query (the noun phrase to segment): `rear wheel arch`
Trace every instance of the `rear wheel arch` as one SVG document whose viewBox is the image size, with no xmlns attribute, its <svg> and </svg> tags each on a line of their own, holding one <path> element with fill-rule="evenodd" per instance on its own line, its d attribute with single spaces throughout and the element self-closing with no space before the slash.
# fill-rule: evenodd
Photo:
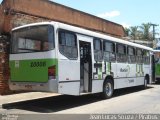
<svg viewBox="0 0 160 120">
<path fill-rule="evenodd" d="M 145 89 L 147 88 L 147 84 L 149 84 L 149 74 L 146 74 L 144 78 L 144 85 L 142 85 L 142 88 Z"/>
<path fill-rule="evenodd" d="M 150 82 L 150 78 L 149 74 L 146 74 L 145 77 L 146 81 L 147 79 L 147 84 L 151 83 Z"/>
<path fill-rule="evenodd" d="M 114 81 L 112 76 L 107 76 L 104 81 L 103 84 L 103 88 L 102 97 L 105 99 L 111 98 L 113 94 L 114 90 Z"/>
<path fill-rule="evenodd" d="M 110 80 L 112 81 L 113 86 L 114 88 L 114 80 L 112 76 L 110 75 L 108 76 L 106 76 L 105 80 L 104 79 L 103 86 L 104 86 L 105 81 Z"/>
</svg>

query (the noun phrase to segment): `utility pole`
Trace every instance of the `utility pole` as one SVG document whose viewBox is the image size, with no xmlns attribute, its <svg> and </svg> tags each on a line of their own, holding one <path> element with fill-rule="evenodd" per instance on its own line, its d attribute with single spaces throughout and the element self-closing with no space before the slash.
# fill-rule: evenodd
<svg viewBox="0 0 160 120">
<path fill-rule="evenodd" d="M 151 26 L 153 26 L 153 36 L 152 47 L 154 47 L 153 43 L 155 39 L 155 33 L 156 35 L 155 31 L 155 27 L 159 26 L 156 24 L 150 23 Z"/>
</svg>

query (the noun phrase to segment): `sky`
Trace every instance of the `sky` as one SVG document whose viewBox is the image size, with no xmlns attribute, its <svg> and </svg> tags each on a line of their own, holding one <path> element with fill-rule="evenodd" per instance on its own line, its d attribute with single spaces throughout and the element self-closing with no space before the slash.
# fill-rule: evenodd
<svg viewBox="0 0 160 120">
<path fill-rule="evenodd" d="M 159 26 L 157 27 L 156 28 L 159 33 L 160 25 L 160 16 L 159 11 L 160 13 L 160 0 L 50 0 L 57 3 L 62 4 L 69 7 L 85 12 L 102 18 L 110 21 L 115 22 L 124 26 L 125 27 L 135 26 L 139 26 L 143 23 L 148 23 L 148 22 L 156 24 L 158 24 Z M 1 2 L 3 0 L 0 0 L 0 4 Z"/>
<path fill-rule="evenodd" d="M 159 25 L 157 28 L 156 26 L 156 32 L 160 32 L 160 13 L 159 15 L 160 9 L 160 0 L 51 0 L 53 1 L 75 9 L 97 16 L 110 21 L 115 22 L 124 26 L 125 27 L 135 26 L 139 26 L 143 23 L 151 23 Z"/>
<path fill-rule="evenodd" d="M 158 13 L 160 10 L 160 0 L 119 0 L 79 0 L 77 3 L 77 0 L 55 0 L 53 1 L 73 8 L 89 13 L 93 15 L 98 16 L 111 21 L 121 24 L 125 26 L 138 26 L 142 24 L 142 23 L 146 23 L 151 22 L 156 24 L 160 24 L 160 15 L 158 15 Z"/>
</svg>

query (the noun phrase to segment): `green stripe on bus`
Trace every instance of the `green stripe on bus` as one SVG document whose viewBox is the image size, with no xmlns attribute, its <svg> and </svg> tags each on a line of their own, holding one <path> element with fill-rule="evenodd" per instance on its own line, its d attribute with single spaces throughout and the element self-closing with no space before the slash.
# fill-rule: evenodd
<svg viewBox="0 0 160 120">
<path fill-rule="evenodd" d="M 101 75 L 102 71 L 102 67 L 99 68 L 99 72 Z"/>
<path fill-rule="evenodd" d="M 110 65 L 109 61 L 107 65 L 108 67 L 108 72 L 110 72 Z"/>
<path fill-rule="evenodd" d="M 56 77 L 58 74 L 58 60 L 56 59 L 37 59 L 33 60 L 19 60 L 15 61 L 15 60 L 10 61 L 10 67 L 11 77 L 11 81 L 22 82 L 47 82 L 48 80 L 48 68 L 52 66 L 56 66 Z"/>
<path fill-rule="evenodd" d="M 99 68 L 98 69 L 98 79 L 102 79 L 102 67 L 101 67 Z M 101 63 L 100 61 L 99 63 Z"/>
<path fill-rule="evenodd" d="M 101 79 L 101 75 L 98 75 L 98 79 Z"/>
</svg>

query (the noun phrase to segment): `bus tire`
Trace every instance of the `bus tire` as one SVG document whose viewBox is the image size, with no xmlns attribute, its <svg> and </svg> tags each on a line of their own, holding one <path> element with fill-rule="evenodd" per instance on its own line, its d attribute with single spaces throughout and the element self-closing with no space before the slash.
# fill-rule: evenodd
<svg viewBox="0 0 160 120">
<path fill-rule="evenodd" d="M 114 90 L 113 81 L 109 79 L 107 80 L 105 80 L 103 86 L 102 98 L 104 99 L 108 99 L 112 97 Z"/>
</svg>

